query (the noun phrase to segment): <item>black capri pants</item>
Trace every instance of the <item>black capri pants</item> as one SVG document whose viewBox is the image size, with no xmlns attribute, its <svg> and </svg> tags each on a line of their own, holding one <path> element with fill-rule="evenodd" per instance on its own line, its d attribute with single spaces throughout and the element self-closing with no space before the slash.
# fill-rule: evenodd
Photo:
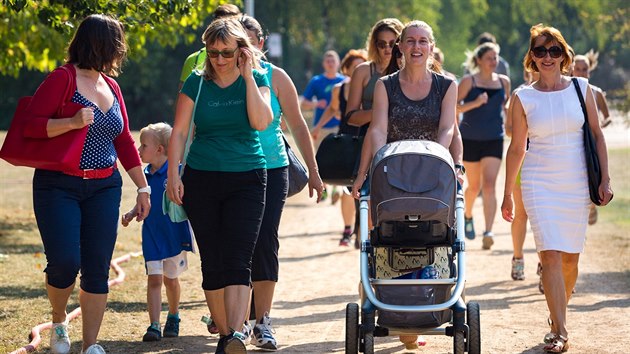
<svg viewBox="0 0 630 354">
<path fill-rule="evenodd" d="M 242 172 L 201 171 L 186 166 L 183 178 L 184 189 L 183 205 L 193 229 L 201 258 L 202 279 L 202 288 L 207 291 L 220 289 L 232 285 L 251 286 L 251 268 L 252 258 L 265 208 L 265 195 L 267 176 L 265 168 Z"/>
<path fill-rule="evenodd" d="M 283 167 L 267 170 L 267 185 L 264 215 L 254 252 L 252 264 L 252 281 L 278 281 L 279 267 L 279 261 L 278 254 L 279 246 L 278 231 L 282 213 L 286 201 L 288 189 L 288 167 Z"/>
</svg>

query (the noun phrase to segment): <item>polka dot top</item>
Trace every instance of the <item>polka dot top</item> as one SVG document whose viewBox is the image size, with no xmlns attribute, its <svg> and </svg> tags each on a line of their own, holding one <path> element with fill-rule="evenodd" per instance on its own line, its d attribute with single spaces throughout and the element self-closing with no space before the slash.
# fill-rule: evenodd
<svg viewBox="0 0 630 354">
<path fill-rule="evenodd" d="M 98 106 L 80 94 L 77 89 L 72 97 L 71 101 L 82 105 L 86 107 L 94 108 L 94 123 L 89 126 L 87 135 L 82 154 L 79 169 L 93 169 L 106 168 L 114 165 L 117 158 L 117 154 L 113 142 L 116 137 L 123 132 L 123 121 L 122 114 L 118 100 L 115 94 L 113 105 L 107 112 L 103 112 Z"/>
</svg>

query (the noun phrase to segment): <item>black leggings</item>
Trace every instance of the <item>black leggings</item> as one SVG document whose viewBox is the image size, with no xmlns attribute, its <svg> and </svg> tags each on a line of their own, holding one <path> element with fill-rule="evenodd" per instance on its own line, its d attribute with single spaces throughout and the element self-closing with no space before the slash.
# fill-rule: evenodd
<svg viewBox="0 0 630 354">
<path fill-rule="evenodd" d="M 268 179 L 266 194 L 265 210 L 263 219 L 255 249 L 252 264 L 252 281 L 278 281 L 279 265 L 278 253 L 279 247 L 278 230 L 284 205 L 287 197 L 288 185 L 288 167 L 284 167 L 266 170 Z"/>
<path fill-rule="evenodd" d="M 250 285 L 252 256 L 257 239 L 265 207 L 265 195 L 267 176 L 265 168 L 243 172 L 224 172 L 195 170 L 187 165 L 183 178 L 184 189 L 183 205 L 193 229 L 200 254 L 203 280 L 202 285 L 203 290 L 218 290 L 230 285 Z"/>
</svg>

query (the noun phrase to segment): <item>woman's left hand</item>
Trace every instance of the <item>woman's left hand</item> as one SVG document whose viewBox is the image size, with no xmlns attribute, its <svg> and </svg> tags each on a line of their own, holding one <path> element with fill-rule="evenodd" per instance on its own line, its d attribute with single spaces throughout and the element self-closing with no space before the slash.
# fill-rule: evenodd
<svg viewBox="0 0 630 354">
<path fill-rule="evenodd" d="M 309 198 L 313 198 L 313 191 L 315 191 L 317 195 L 317 197 L 316 202 L 319 203 L 324 189 L 324 185 L 319 174 L 317 170 L 313 171 L 309 171 L 309 179 L 308 183 L 309 189 Z"/>
<path fill-rule="evenodd" d="M 610 184 L 610 180 L 606 180 L 608 181 L 602 181 L 600 184 L 598 191 L 599 198 L 601 203 L 600 206 L 604 206 L 608 204 L 612 198 L 613 196 L 613 191 Z"/>
<path fill-rule="evenodd" d="M 503 219 L 511 223 L 514 219 L 513 211 L 513 207 L 514 203 L 513 202 L 512 195 L 505 195 L 501 206 L 501 211 Z"/>
<path fill-rule="evenodd" d="M 252 61 L 254 56 L 250 49 L 246 47 L 242 47 L 238 50 L 239 52 L 237 62 L 238 66 L 241 76 L 245 79 L 253 78 L 252 67 Z"/>
<path fill-rule="evenodd" d="M 149 194 L 147 193 L 138 193 L 136 201 L 136 205 L 134 207 L 135 210 L 137 210 L 137 214 L 136 219 L 138 222 L 144 220 L 148 215 L 151 207 Z"/>
</svg>

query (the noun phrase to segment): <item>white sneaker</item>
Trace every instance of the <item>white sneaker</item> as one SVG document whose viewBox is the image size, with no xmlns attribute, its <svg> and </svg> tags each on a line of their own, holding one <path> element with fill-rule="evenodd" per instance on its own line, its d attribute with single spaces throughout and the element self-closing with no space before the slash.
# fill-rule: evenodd
<svg viewBox="0 0 630 354">
<path fill-rule="evenodd" d="M 70 349 L 70 340 L 68 334 L 68 325 L 67 321 L 62 323 L 53 323 L 51 330 L 50 346 L 52 353 L 57 354 L 65 354 L 69 353 Z"/>
<path fill-rule="evenodd" d="M 244 334 L 245 338 L 243 341 L 245 344 L 246 345 L 250 344 L 252 340 L 253 334 L 253 326 L 251 325 L 249 321 L 245 321 L 243 327 L 242 333 Z"/>
<path fill-rule="evenodd" d="M 99 345 L 97 344 L 93 344 L 84 351 L 80 352 L 83 354 L 106 354 L 105 350 Z"/>
<path fill-rule="evenodd" d="M 273 335 L 275 332 L 271 324 L 271 321 L 266 313 L 259 323 L 256 324 L 253 331 L 254 336 L 253 337 L 252 344 L 253 344 L 260 349 L 267 351 L 277 351 L 277 343 Z"/>
</svg>

